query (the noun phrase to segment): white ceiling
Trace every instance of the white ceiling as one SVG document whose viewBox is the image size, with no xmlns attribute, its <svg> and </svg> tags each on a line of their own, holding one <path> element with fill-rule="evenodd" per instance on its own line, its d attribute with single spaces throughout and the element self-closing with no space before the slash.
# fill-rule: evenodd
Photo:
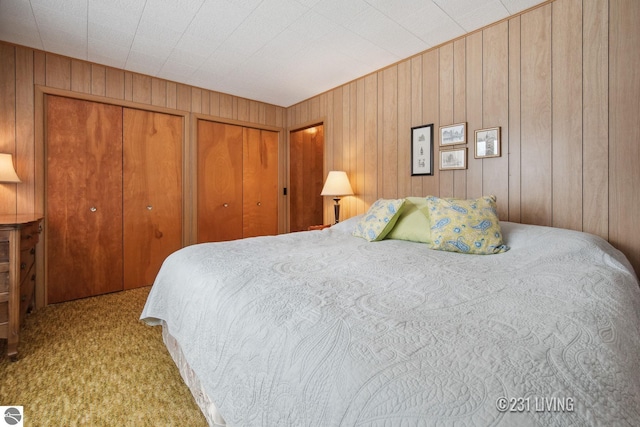
<svg viewBox="0 0 640 427">
<path fill-rule="evenodd" d="M 537 0 L 0 0 L 0 40 L 101 64 L 286 107 L 501 19 L 543 2 Z"/>
</svg>

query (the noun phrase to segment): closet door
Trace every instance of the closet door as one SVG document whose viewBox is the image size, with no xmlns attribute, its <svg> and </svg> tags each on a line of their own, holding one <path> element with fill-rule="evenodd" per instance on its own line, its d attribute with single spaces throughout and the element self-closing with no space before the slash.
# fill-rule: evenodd
<svg viewBox="0 0 640 427">
<path fill-rule="evenodd" d="M 165 258 L 182 246 L 182 117 L 128 108 L 123 109 L 123 138 L 124 192 L 123 196 L 124 218 L 124 290 L 152 284 Z"/>
<path fill-rule="evenodd" d="M 270 131 L 248 128 L 244 128 L 243 166 L 243 237 L 250 237 L 264 235 L 276 235 L 278 231 L 278 133 Z"/>
<path fill-rule="evenodd" d="M 46 243 L 48 304 L 121 290 L 123 286 L 122 217 L 122 107 L 55 96 L 46 96 Z"/>
<path fill-rule="evenodd" d="M 198 120 L 197 174 L 197 242 L 204 242 L 225 241 L 243 238 L 243 127 L 239 126 L 207 121 Z"/>
</svg>

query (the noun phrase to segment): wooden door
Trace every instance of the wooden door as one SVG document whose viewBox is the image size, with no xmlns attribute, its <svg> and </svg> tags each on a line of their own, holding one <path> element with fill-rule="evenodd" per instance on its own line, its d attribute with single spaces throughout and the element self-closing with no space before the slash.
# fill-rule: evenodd
<svg viewBox="0 0 640 427">
<path fill-rule="evenodd" d="M 197 129 L 198 135 L 197 164 L 197 242 L 229 241 L 243 237 L 243 177 L 243 127 L 239 126 L 207 121 L 199 119 Z"/>
<path fill-rule="evenodd" d="M 136 109 L 124 108 L 123 115 L 123 174 L 124 187 L 123 191 L 124 227 L 124 290 L 152 284 L 165 258 L 182 247 L 182 137 L 183 121 L 181 117 Z"/>
<path fill-rule="evenodd" d="M 278 133 L 270 131 L 248 128 L 244 128 L 243 168 L 243 237 L 250 237 L 264 235 L 273 235 L 278 234 Z"/>
<path fill-rule="evenodd" d="M 323 124 L 313 127 L 296 131 L 290 133 L 290 185 L 289 189 L 290 207 L 290 232 L 306 231 L 309 226 L 323 224 L 323 198 L 320 194 L 323 187 L 324 173 L 323 169 L 324 161 L 324 145 Z"/>
<path fill-rule="evenodd" d="M 46 243 L 48 304 L 116 291 L 123 289 L 122 209 L 122 107 L 55 96 L 46 96 Z"/>
</svg>

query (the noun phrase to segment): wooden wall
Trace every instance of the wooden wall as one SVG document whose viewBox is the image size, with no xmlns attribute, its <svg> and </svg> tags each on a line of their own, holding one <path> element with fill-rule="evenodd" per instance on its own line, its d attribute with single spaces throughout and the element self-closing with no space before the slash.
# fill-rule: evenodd
<svg viewBox="0 0 640 427">
<path fill-rule="evenodd" d="M 605 237 L 626 254 L 636 269 L 640 271 L 639 215 L 640 207 L 640 104 L 640 81 L 634 73 L 640 64 L 640 2 L 633 0 L 556 0 L 440 46 L 290 107 L 287 120 L 289 128 L 304 122 L 325 121 L 326 170 L 347 170 L 356 195 L 342 199 L 344 217 L 362 213 L 377 199 L 429 194 L 467 198 L 495 194 L 498 199 L 500 219 L 581 230 Z M 468 134 L 468 170 L 435 172 L 434 176 L 410 177 L 410 127 L 434 123 L 436 136 L 439 126 L 466 121 Z M 473 130 L 501 126 L 502 156 L 497 158 L 473 159 Z M 331 201 L 325 201 L 325 223 L 331 218 Z M 437 164 L 438 145 L 434 152 Z"/>
<path fill-rule="evenodd" d="M 0 152 L 13 154 L 21 184 L 0 184 L 0 213 L 5 214 L 34 211 L 43 212 L 44 195 L 42 186 L 44 169 L 42 107 L 39 103 L 38 92 L 53 93 L 177 114 L 185 117 L 185 147 L 189 147 L 189 119 L 194 115 L 266 128 L 284 130 L 286 115 L 285 108 L 143 75 L 0 42 Z M 188 164 L 192 163 L 190 156 L 185 156 Z M 283 142 L 287 137 L 281 132 Z"/>
</svg>

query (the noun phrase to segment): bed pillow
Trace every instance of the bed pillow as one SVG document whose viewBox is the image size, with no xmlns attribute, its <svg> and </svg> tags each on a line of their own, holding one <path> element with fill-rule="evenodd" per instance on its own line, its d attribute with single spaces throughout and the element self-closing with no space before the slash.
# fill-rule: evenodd
<svg viewBox="0 0 640 427">
<path fill-rule="evenodd" d="M 431 249 L 472 254 L 493 254 L 508 251 L 509 247 L 504 244 L 497 213 L 495 196 L 486 196 L 476 199 L 468 199 L 440 198 L 429 195 L 427 202 L 431 225 Z"/>
<path fill-rule="evenodd" d="M 356 225 L 353 235 L 357 237 L 361 237 L 369 241 L 377 241 L 382 240 L 393 227 L 397 220 L 406 200 L 404 199 L 378 199 L 369 209 L 365 215 L 360 219 Z"/>
<path fill-rule="evenodd" d="M 404 240 L 425 243 L 430 243 L 430 225 L 427 201 L 425 197 L 407 197 L 401 213 L 397 221 L 394 226 L 385 238 L 387 239 Z"/>
</svg>

